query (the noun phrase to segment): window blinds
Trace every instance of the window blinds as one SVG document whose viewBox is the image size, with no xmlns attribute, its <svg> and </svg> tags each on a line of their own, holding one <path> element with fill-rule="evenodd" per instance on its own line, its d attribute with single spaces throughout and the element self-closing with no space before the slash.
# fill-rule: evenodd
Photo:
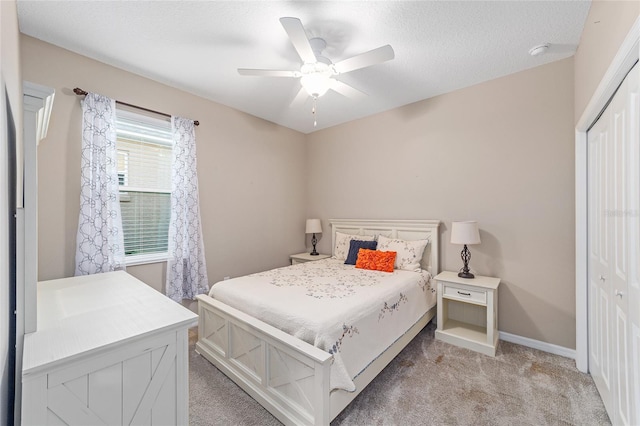
<svg viewBox="0 0 640 426">
<path fill-rule="evenodd" d="M 172 141 L 170 121 L 147 116 L 118 108 L 116 122 L 117 132 L 118 174 L 120 189 L 120 201 L 124 234 L 125 254 L 129 256 L 167 252 L 168 229 L 170 218 Z"/>
</svg>

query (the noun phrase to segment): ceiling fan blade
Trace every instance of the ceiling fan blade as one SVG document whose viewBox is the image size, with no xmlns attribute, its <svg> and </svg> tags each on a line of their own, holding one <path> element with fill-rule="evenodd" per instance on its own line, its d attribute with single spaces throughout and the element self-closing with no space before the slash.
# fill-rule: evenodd
<svg viewBox="0 0 640 426">
<path fill-rule="evenodd" d="M 292 101 L 290 105 L 290 107 L 296 107 L 302 105 L 306 101 L 309 96 L 307 92 L 304 88 L 305 87 L 301 87 L 294 99 Z"/>
<path fill-rule="evenodd" d="M 243 69 L 239 68 L 238 73 L 242 75 L 256 76 L 279 77 L 300 77 L 299 72 L 295 71 L 281 70 L 254 69 Z"/>
<path fill-rule="evenodd" d="M 340 94 L 349 98 L 356 99 L 367 95 L 367 94 L 343 82 L 336 80 L 332 78 L 330 88 Z"/>
<path fill-rule="evenodd" d="M 393 59 L 395 56 L 393 49 L 390 45 L 383 46 L 341 61 L 333 65 L 338 73 L 345 73 L 380 63 Z"/>
<path fill-rule="evenodd" d="M 280 21 L 288 35 L 296 51 L 304 63 L 314 63 L 318 61 L 312 49 L 301 21 L 297 18 L 289 17 L 281 17 Z"/>
</svg>

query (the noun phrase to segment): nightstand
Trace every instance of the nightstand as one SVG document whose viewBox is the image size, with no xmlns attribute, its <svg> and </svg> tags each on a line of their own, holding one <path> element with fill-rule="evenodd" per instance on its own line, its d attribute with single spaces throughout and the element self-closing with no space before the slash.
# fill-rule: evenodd
<svg viewBox="0 0 640 426">
<path fill-rule="evenodd" d="M 439 273 L 435 278 L 437 282 L 437 329 L 434 335 L 437 339 L 491 356 L 495 356 L 498 340 L 497 319 L 499 278 L 478 276 L 472 279 L 459 278 L 456 272 L 447 272 Z"/>
<path fill-rule="evenodd" d="M 308 253 L 301 253 L 295 254 L 290 256 L 291 265 L 313 261 L 325 259 L 331 257 L 330 255 L 322 254 L 317 255 L 313 255 L 313 256 Z"/>
</svg>

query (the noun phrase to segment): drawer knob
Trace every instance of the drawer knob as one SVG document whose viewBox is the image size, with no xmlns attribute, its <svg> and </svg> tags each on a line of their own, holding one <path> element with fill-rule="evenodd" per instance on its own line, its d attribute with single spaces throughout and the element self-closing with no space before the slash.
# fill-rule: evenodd
<svg viewBox="0 0 640 426">
<path fill-rule="evenodd" d="M 471 294 L 466 292 L 457 291 L 458 294 L 466 296 L 471 296 Z"/>
</svg>

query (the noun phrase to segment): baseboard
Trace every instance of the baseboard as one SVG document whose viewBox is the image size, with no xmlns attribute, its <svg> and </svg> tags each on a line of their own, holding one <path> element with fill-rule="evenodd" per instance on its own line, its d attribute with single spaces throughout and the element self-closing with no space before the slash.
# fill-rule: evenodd
<svg viewBox="0 0 640 426">
<path fill-rule="evenodd" d="M 571 349 L 557 345 L 509 333 L 501 331 L 499 331 L 499 338 L 502 340 L 539 350 L 576 360 L 576 353 L 575 349 Z"/>
</svg>

